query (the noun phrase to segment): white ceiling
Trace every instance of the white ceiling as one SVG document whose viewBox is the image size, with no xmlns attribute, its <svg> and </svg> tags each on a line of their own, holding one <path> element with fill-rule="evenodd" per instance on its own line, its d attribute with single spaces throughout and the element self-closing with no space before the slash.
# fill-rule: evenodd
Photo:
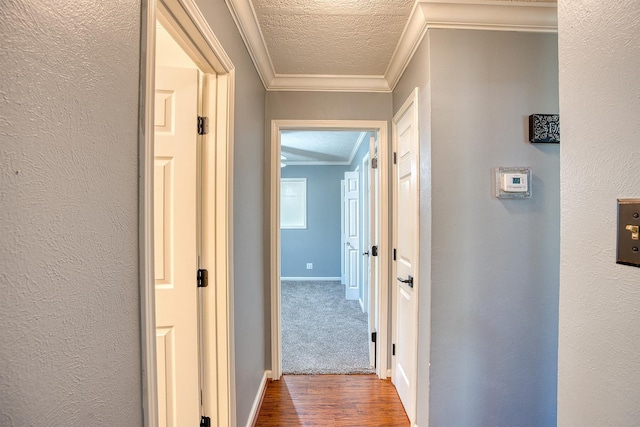
<svg viewBox="0 0 640 427">
<path fill-rule="evenodd" d="M 252 0 L 254 8 L 275 73 L 279 75 L 384 75 L 410 14 L 414 0 Z"/>
<path fill-rule="evenodd" d="M 325 130 L 321 131 L 301 130 L 282 130 L 281 135 L 281 153 L 285 158 L 280 161 L 287 165 L 347 165 L 351 163 L 361 143 L 366 140 L 367 145 L 369 132 L 355 131 L 343 131 Z"/>
<path fill-rule="evenodd" d="M 546 32 L 557 32 L 557 0 L 291 0 L 226 0 L 262 80 L 267 90 L 285 90 L 367 92 L 388 92 L 392 91 L 428 28 L 446 28 Z"/>
</svg>

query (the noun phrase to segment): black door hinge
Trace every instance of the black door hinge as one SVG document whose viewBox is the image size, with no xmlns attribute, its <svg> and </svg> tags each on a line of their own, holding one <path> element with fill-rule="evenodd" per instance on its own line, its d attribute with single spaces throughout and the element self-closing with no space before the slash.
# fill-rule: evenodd
<svg viewBox="0 0 640 427">
<path fill-rule="evenodd" d="M 372 169 L 377 169 L 378 167 L 378 159 L 374 157 L 374 158 L 371 159 L 371 165 Z"/>
<path fill-rule="evenodd" d="M 197 121 L 197 127 L 198 135 L 204 135 L 208 134 L 209 130 L 209 128 L 208 117 L 198 116 Z"/>
<path fill-rule="evenodd" d="M 208 285 L 208 271 L 205 269 L 199 269 L 197 272 L 197 286 L 198 288 L 203 287 L 207 287 Z"/>
<path fill-rule="evenodd" d="M 395 151 L 393 154 L 393 163 L 396 164 L 397 164 L 397 154 Z"/>
<path fill-rule="evenodd" d="M 397 258 L 397 251 L 394 247 L 393 252 L 393 260 L 395 261 Z"/>
<path fill-rule="evenodd" d="M 396 353 L 395 344 L 392 344 L 392 354 L 394 357 Z"/>
<path fill-rule="evenodd" d="M 377 368 L 377 332 L 372 332 L 371 337 L 372 342 L 375 344 L 374 347 L 374 368 Z"/>
<path fill-rule="evenodd" d="M 372 256 L 378 256 L 378 247 L 376 246 L 372 246 L 371 253 Z"/>
<path fill-rule="evenodd" d="M 211 421 L 210 417 L 202 416 L 200 422 L 200 427 L 210 427 L 211 425 Z"/>
</svg>

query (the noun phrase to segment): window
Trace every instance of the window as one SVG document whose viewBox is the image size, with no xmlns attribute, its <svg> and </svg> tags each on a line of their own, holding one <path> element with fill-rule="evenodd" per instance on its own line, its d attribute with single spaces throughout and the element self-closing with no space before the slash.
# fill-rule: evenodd
<svg viewBox="0 0 640 427">
<path fill-rule="evenodd" d="M 307 229 L 306 200 L 306 178 L 281 178 L 280 208 L 281 229 Z"/>
</svg>

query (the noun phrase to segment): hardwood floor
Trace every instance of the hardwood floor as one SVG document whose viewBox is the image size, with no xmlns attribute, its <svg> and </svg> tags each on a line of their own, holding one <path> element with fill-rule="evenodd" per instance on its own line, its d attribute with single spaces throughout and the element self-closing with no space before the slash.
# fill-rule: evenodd
<svg viewBox="0 0 640 427">
<path fill-rule="evenodd" d="M 271 381 L 268 385 L 255 426 L 356 426 L 360 427 L 371 426 L 408 427 L 409 422 L 394 386 L 388 381 L 379 380 L 375 375 L 286 375 L 279 381 Z"/>
</svg>

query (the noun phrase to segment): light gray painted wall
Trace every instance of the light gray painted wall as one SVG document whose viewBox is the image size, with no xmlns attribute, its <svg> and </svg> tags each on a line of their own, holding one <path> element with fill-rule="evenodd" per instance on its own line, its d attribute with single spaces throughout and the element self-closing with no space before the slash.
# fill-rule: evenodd
<svg viewBox="0 0 640 427">
<path fill-rule="evenodd" d="M 270 121 L 276 119 L 303 120 L 391 120 L 391 93 L 353 93 L 331 92 L 267 92 L 267 126 L 271 125 Z"/>
<path fill-rule="evenodd" d="M 390 120 L 392 116 L 392 93 L 351 93 L 329 92 L 267 92 L 266 99 L 266 117 L 265 128 L 270 129 L 272 120 Z M 265 317 L 264 332 L 267 342 L 265 350 L 265 356 L 270 366 L 271 362 L 270 341 L 270 316 L 269 303 L 270 284 L 267 280 L 264 291 L 267 299 L 267 313 Z M 264 225 L 266 231 L 264 255 L 264 264 L 268 278 L 270 274 L 269 265 L 269 239 L 268 234 L 271 218 L 267 208 Z M 263 187 L 265 200 L 270 200 L 269 176 L 270 171 L 267 165 L 265 174 Z M 264 148 L 265 163 L 268 165 L 270 161 L 270 133 Z"/>
<path fill-rule="evenodd" d="M 234 147 L 233 207 L 234 301 L 234 318 L 237 414 L 238 425 L 246 425 L 253 402 L 259 390 L 260 381 L 267 367 L 264 356 L 268 348 L 264 323 L 269 317 L 268 300 L 264 294 L 268 281 L 263 261 L 265 246 L 263 239 L 265 235 L 264 224 L 265 198 L 262 191 L 264 172 L 264 153 L 262 148 L 264 143 L 265 91 L 240 35 L 224 2 L 197 0 L 198 6 L 234 64 L 236 73 Z"/>
<path fill-rule="evenodd" d="M 344 177 L 344 172 L 348 170 L 347 166 L 316 165 L 318 166 L 289 166 L 281 169 L 281 178 L 307 178 L 307 229 L 281 229 L 281 277 L 340 277 L 341 273 L 340 247 L 341 243 L 340 229 L 341 199 L 340 182 Z M 307 270 L 305 265 L 309 262 L 313 263 L 313 269 Z"/>
<path fill-rule="evenodd" d="M 0 9 L 0 140 L 0 289 L 0 343 L 0 426 L 83 426 L 94 425 L 133 426 L 142 424 L 138 266 L 138 203 L 137 190 L 140 0 L 120 0 L 89 8 L 86 3 L 9 0 Z"/>
<path fill-rule="evenodd" d="M 557 39 L 554 35 L 449 30 L 430 30 L 426 43 L 413 60 L 421 63 L 406 75 L 394 104 L 397 108 L 412 86 L 428 84 L 431 91 L 421 86 L 420 92 L 431 99 L 431 225 L 421 217 L 421 228 L 431 228 L 431 301 L 421 294 L 421 311 L 426 303 L 431 305 L 431 328 L 430 383 L 425 382 L 424 367 L 419 370 L 419 392 L 422 399 L 430 385 L 430 426 L 528 425 L 533 426 L 554 425 L 556 417 L 557 312 L 559 263 L 559 146 L 527 144 L 527 116 L 535 112 L 558 112 Z M 498 201 L 492 195 L 492 167 L 533 166 L 533 199 Z M 420 341 L 428 340 L 428 320 L 420 313 Z M 430 156 L 428 146 L 421 145 L 421 173 L 429 172 L 423 156 Z M 420 342 L 420 364 L 426 363 L 425 343 Z M 430 246 L 424 239 L 430 230 L 421 230 L 421 245 Z M 419 414 L 418 424 L 427 424 L 423 409 Z M 421 247 L 421 269 L 427 255 Z M 429 201 L 421 200 L 421 207 L 426 207 L 429 216 Z M 429 77 L 420 75 L 427 68 Z"/>
<path fill-rule="evenodd" d="M 640 418 L 640 318 L 640 269 L 615 264 L 616 224 L 616 198 L 640 198 L 640 119 L 640 86 L 638 76 L 640 65 L 640 8 L 636 0 L 626 0 L 605 4 L 583 0 L 560 0 L 559 5 L 560 107 L 562 125 L 561 138 L 562 214 L 558 402 L 558 426 L 635 426 Z"/>
</svg>

